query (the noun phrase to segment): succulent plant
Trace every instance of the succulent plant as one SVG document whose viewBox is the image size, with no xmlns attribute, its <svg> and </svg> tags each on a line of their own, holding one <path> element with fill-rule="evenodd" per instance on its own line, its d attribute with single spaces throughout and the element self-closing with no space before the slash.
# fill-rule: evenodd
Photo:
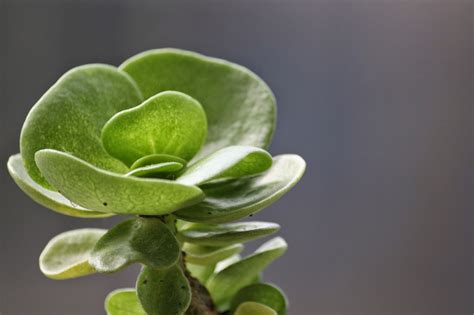
<svg viewBox="0 0 474 315">
<path fill-rule="evenodd" d="M 287 250 L 287 243 L 280 237 L 270 239 L 249 256 L 241 257 L 243 243 L 273 234 L 280 229 L 276 223 L 237 221 L 254 214 L 271 204 L 292 188 L 304 173 L 305 163 L 301 157 L 291 154 L 272 156 L 265 150 L 270 143 L 276 122 L 276 104 L 272 92 L 262 80 L 248 69 L 230 62 L 176 49 L 157 49 L 138 54 L 117 67 L 100 64 L 79 66 L 65 73 L 35 104 L 25 120 L 20 137 L 20 154 L 13 155 L 8 162 L 8 170 L 19 187 L 36 202 L 58 213 L 79 218 L 100 218 L 116 215 L 133 215 L 109 230 L 86 228 L 65 232 L 51 239 L 40 256 L 40 269 L 48 277 L 54 279 L 68 279 L 95 273 L 113 273 L 137 262 L 143 266 L 134 288 L 116 290 L 108 295 L 105 304 L 106 314 L 115 315 L 233 314 L 240 315 L 286 314 L 287 301 L 280 288 L 263 282 L 262 271 Z"/>
</svg>

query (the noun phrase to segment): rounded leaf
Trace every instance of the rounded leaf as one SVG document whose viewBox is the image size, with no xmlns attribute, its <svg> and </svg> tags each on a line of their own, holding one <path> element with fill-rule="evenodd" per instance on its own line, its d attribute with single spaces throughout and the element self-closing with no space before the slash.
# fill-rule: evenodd
<svg viewBox="0 0 474 315">
<path fill-rule="evenodd" d="M 66 72 L 39 100 L 30 111 L 24 123 L 21 133 L 20 144 L 21 152 L 26 169 L 33 180 L 46 188 L 52 188 L 47 182 L 35 164 L 34 156 L 37 151 L 48 148 L 68 152 L 98 167 L 116 172 L 124 173 L 128 169 L 123 163 L 109 155 L 103 148 L 100 138 L 102 127 L 115 113 L 140 104 L 142 100 L 141 94 L 132 79 L 124 72 L 108 65 L 92 64 L 78 67 Z"/>
<path fill-rule="evenodd" d="M 207 133 L 207 126 L 206 115 L 198 101 L 183 93 L 172 91 L 166 91 L 151 97 L 138 106 L 119 112 L 106 123 L 102 131 L 102 141 L 105 149 L 110 154 L 130 166 L 138 159 L 153 154 L 164 154 L 176 156 L 188 161 L 199 151 L 205 140 Z"/>
<path fill-rule="evenodd" d="M 207 287 L 211 295 L 219 310 L 229 310 L 231 298 L 242 288 L 253 283 L 260 274 L 269 264 L 282 255 L 283 255 L 287 248 L 286 242 L 281 237 L 277 237 L 261 245 L 253 254 L 234 263 L 228 266 L 212 276 L 207 283 Z"/>
<path fill-rule="evenodd" d="M 127 176 L 144 177 L 150 177 L 161 176 L 179 171 L 185 166 L 181 163 L 175 162 L 166 162 L 164 163 L 147 165 L 142 167 L 135 168 L 126 174 Z"/>
<path fill-rule="evenodd" d="M 183 244 L 183 249 L 186 253 L 186 262 L 194 264 L 203 265 L 211 265 L 223 260 L 233 255 L 241 252 L 244 248 L 243 244 L 235 244 L 228 246 L 222 247 L 218 247 L 204 246 L 187 243 Z"/>
<path fill-rule="evenodd" d="M 180 246 L 172 233 L 168 228 L 159 218 L 137 218 L 125 221 L 115 226 L 99 239 L 90 255 L 89 262 L 98 272 L 115 272 L 135 262 L 140 262 L 145 265 L 155 268 L 167 268 L 173 265 L 177 262 L 180 255 Z"/>
<path fill-rule="evenodd" d="M 270 154 L 264 150 L 256 147 L 246 146 L 231 146 L 219 150 L 204 158 L 198 161 L 188 168 L 177 180 L 177 182 L 190 185 L 199 185 L 214 179 L 224 178 L 229 179 L 258 174 L 263 172 L 272 166 L 272 158 Z"/>
<path fill-rule="evenodd" d="M 195 244 L 214 246 L 224 246 L 249 241 L 269 235 L 279 230 L 280 226 L 276 223 L 262 222 L 241 222 L 221 224 L 193 224 L 188 226 L 179 232 L 178 237 L 187 242 Z"/>
<path fill-rule="evenodd" d="M 202 191 L 198 187 L 179 184 L 172 181 L 165 180 L 133 177 L 114 173 L 100 169 L 86 162 L 66 153 L 54 150 L 42 150 L 36 153 L 36 162 L 45 178 L 65 196 L 75 203 L 87 208 L 104 212 L 124 214 L 159 215 L 167 214 L 184 207 L 200 201 L 203 197 Z"/>
<path fill-rule="evenodd" d="M 175 215 L 182 220 L 194 222 L 213 223 L 217 223 L 234 221 L 255 213 L 270 205 L 291 189 L 299 180 L 303 175 L 306 165 L 303 159 L 297 155 L 288 154 L 274 157 L 272 167 L 267 171 L 261 175 L 253 177 L 221 183 L 209 184 L 202 188 L 206 196 L 202 202 L 176 212 Z"/>
<path fill-rule="evenodd" d="M 185 160 L 175 156 L 164 154 L 152 154 L 143 157 L 137 160 L 131 165 L 130 169 L 132 170 L 146 166 L 154 164 L 158 164 L 170 162 L 174 162 L 182 164 L 183 166 L 187 163 Z"/>
<path fill-rule="evenodd" d="M 75 230 L 62 233 L 50 240 L 40 255 L 39 264 L 41 271 L 48 277 L 54 279 L 68 279 L 87 275 L 95 272 L 95 270 L 88 262 L 90 253 L 98 239 L 107 231 L 105 230 L 88 228 Z"/>
<path fill-rule="evenodd" d="M 200 102 L 206 112 L 208 123 L 208 134 L 205 146 L 199 153 L 199 157 L 205 156 L 221 148 L 233 145 L 247 145 L 266 148 L 269 144 L 273 133 L 276 120 L 276 106 L 274 97 L 268 86 L 256 75 L 246 68 L 230 62 L 187 51 L 174 49 L 156 49 L 139 54 L 125 61 L 120 67 L 134 78 L 145 97 L 150 97 L 160 92 L 171 90 L 183 92 Z"/>
<path fill-rule="evenodd" d="M 135 289 L 118 289 L 109 293 L 105 301 L 105 309 L 108 315 L 147 315 L 143 309 L 138 299 Z"/>
<path fill-rule="evenodd" d="M 235 311 L 238 307 L 240 305 L 245 302 L 256 302 L 267 306 L 276 311 L 278 315 L 286 315 L 287 307 L 287 301 L 286 297 L 282 291 L 277 287 L 271 284 L 257 283 L 245 287 L 240 290 L 236 294 L 232 299 L 231 306 L 231 311 Z"/>
<path fill-rule="evenodd" d="M 89 210 L 73 203 L 59 193 L 46 189 L 35 182 L 31 178 L 27 173 L 24 167 L 20 153 L 10 157 L 7 164 L 8 170 L 11 176 L 19 187 L 24 192 L 37 203 L 54 211 L 68 216 L 84 218 L 97 218 L 108 217 L 114 214 Z"/>
<path fill-rule="evenodd" d="M 183 315 L 191 303 L 191 292 L 189 283 L 180 268 L 175 265 L 168 269 L 161 270 L 155 269 L 145 266 L 142 270 L 137 280 L 137 294 L 143 308 L 149 315 Z"/>
<path fill-rule="evenodd" d="M 277 315 L 277 312 L 271 308 L 263 304 L 258 303 L 254 302 L 246 302 L 239 305 L 234 314 L 235 315 Z"/>
</svg>

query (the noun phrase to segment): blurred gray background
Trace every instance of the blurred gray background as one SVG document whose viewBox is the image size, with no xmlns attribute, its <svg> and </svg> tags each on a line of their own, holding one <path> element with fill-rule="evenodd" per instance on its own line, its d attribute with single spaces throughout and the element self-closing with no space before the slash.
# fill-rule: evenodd
<svg viewBox="0 0 474 315">
<path fill-rule="evenodd" d="M 354 314 L 467 315 L 474 312 L 473 226 L 473 1 L 465 1 L 207 1 L 171 2 L 138 0 L 120 1 L 44 1 L 0 0 L 1 149 L 0 188 L 2 196 L 0 231 L 0 314 L 5 315 L 103 314 L 103 298 L 114 288 L 134 285 L 137 267 L 111 276 L 94 276 L 67 281 L 48 280 L 38 271 L 37 260 L 42 248 L 51 237 L 68 229 L 92 226 L 111 226 L 116 219 L 93 221 L 63 217 L 35 204 L 18 189 L 6 172 L 6 161 L 9 155 L 17 152 L 20 127 L 30 107 L 60 75 L 73 66 L 95 62 L 116 64 L 136 53 L 150 48 L 167 47 L 183 48 L 226 59 L 245 65 L 260 75 L 275 92 L 279 106 L 279 122 L 271 149 L 273 154 L 294 152 L 302 155 L 308 163 L 307 173 L 296 189 L 255 218 L 279 222 L 283 227 L 281 233 L 290 243 L 290 251 L 266 271 L 265 278 L 285 288 L 291 302 L 290 315 L 350 315 Z"/>
</svg>

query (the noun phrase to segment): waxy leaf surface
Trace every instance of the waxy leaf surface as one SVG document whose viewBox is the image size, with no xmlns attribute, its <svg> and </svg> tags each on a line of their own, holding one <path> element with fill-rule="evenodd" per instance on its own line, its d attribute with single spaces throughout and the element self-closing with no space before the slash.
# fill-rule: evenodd
<svg viewBox="0 0 474 315">
<path fill-rule="evenodd" d="M 7 164 L 9 172 L 15 182 L 21 189 L 24 192 L 35 201 L 41 205 L 59 213 L 73 217 L 86 218 L 95 218 L 108 217 L 114 214 L 89 210 L 80 206 L 76 205 L 59 193 L 46 189 L 35 182 L 31 178 L 27 173 L 23 165 L 22 159 L 20 154 L 17 154 L 10 157 Z"/>
<path fill-rule="evenodd" d="M 262 149 L 256 147 L 246 146 L 231 146 L 219 150 L 209 155 L 198 161 L 188 168 L 177 180 L 177 182 L 190 185 L 199 185 L 214 179 L 225 178 L 236 178 L 261 173 L 267 170 L 272 164 L 272 159 L 269 153 Z"/>
<path fill-rule="evenodd" d="M 140 262 L 145 265 L 155 268 L 167 268 L 173 265 L 177 262 L 180 255 L 180 247 L 177 240 L 167 226 L 159 218 L 136 218 L 120 223 L 111 229 L 103 236 L 99 239 L 90 255 L 89 263 L 99 272 L 115 272 L 135 262 Z"/>
<path fill-rule="evenodd" d="M 105 309 L 108 315 L 147 315 L 143 309 L 138 299 L 135 289 L 118 289 L 109 293 L 105 301 Z"/>
<path fill-rule="evenodd" d="M 242 251 L 244 247 L 242 244 L 235 244 L 223 247 L 218 247 L 204 246 L 187 243 L 184 243 L 183 249 L 186 253 L 186 262 L 201 265 L 205 265 L 214 264 Z"/>
<path fill-rule="evenodd" d="M 279 230 L 280 226 L 276 223 L 260 222 L 235 222 L 237 223 L 215 224 L 193 224 L 180 231 L 178 237 L 187 242 L 195 244 L 214 246 L 224 246 L 232 244 L 240 243 L 252 240 L 272 234 Z"/>
<path fill-rule="evenodd" d="M 187 161 L 183 159 L 175 156 L 164 154 L 152 154 L 143 157 L 135 161 L 130 168 L 132 170 L 146 166 L 154 164 L 158 164 L 170 162 L 175 162 L 184 165 L 186 165 Z"/>
<path fill-rule="evenodd" d="M 230 265 L 212 276 L 207 283 L 207 287 L 214 301 L 220 310 L 227 310 L 230 306 L 230 300 L 239 290 L 248 285 L 252 284 L 264 269 L 274 260 L 284 254 L 287 248 L 286 242 L 281 237 L 277 237 L 261 245 L 253 254 L 238 261 Z"/>
<path fill-rule="evenodd" d="M 132 170 L 126 174 L 127 176 L 144 177 L 154 177 L 161 176 L 179 171 L 183 168 L 183 164 L 176 162 L 165 162 L 165 163 L 146 165 L 148 166 L 139 167 Z"/>
<path fill-rule="evenodd" d="M 267 306 L 276 311 L 278 315 L 286 315 L 287 309 L 287 301 L 286 297 L 282 291 L 277 287 L 273 285 L 261 283 L 257 283 L 245 287 L 240 290 L 236 294 L 232 299 L 231 304 L 231 311 L 235 311 L 242 303 L 247 302 L 254 302 L 262 304 Z"/>
<path fill-rule="evenodd" d="M 193 222 L 214 223 L 228 222 L 236 220 L 257 212 L 276 201 L 293 187 L 303 175 L 305 168 L 305 163 L 303 159 L 296 155 L 289 154 L 274 157 L 272 167 L 261 175 L 253 177 L 230 181 L 225 183 L 208 184 L 202 187 L 206 197 L 203 201 L 190 207 L 178 211 L 174 214 L 179 218 L 184 220 Z"/>
<path fill-rule="evenodd" d="M 234 313 L 234 315 L 277 315 L 277 312 L 271 308 L 263 304 L 258 303 L 254 302 L 245 302 L 240 305 Z"/>
<path fill-rule="evenodd" d="M 170 90 L 183 92 L 200 102 L 206 112 L 208 123 L 208 134 L 205 146 L 199 153 L 200 158 L 221 148 L 232 145 L 247 145 L 266 148 L 269 144 L 273 133 L 276 117 L 276 106 L 274 96 L 266 84 L 256 75 L 249 70 L 239 65 L 226 61 L 183 50 L 171 49 L 158 49 L 141 53 L 125 61 L 120 68 L 131 75 L 137 83 L 144 96 L 148 98 L 160 92 Z"/>
<path fill-rule="evenodd" d="M 205 140 L 207 132 L 207 126 L 206 115 L 199 102 L 187 95 L 179 92 L 167 91 L 151 97 L 138 106 L 119 112 L 106 123 L 102 131 L 102 141 L 107 152 L 129 166 L 142 157 L 154 154 L 166 154 L 176 156 L 188 161 L 199 151 Z"/>
<path fill-rule="evenodd" d="M 106 171 L 98 168 L 86 162 L 66 153 L 54 150 L 42 150 L 36 153 L 36 162 L 42 173 L 52 185 L 58 189 L 65 197 L 77 204 L 87 208 L 99 211 L 124 214 L 159 215 L 167 214 L 185 206 L 199 202 L 203 197 L 202 191 L 198 187 L 179 184 L 168 180 L 142 178 L 127 176 Z"/>
<path fill-rule="evenodd" d="M 179 267 L 176 265 L 168 269 L 159 270 L 148 267 L 143 268 L 137 280 L 137 293 L 142 306 L 149 315 L 183 315 L 191 302 L 191 291 L 188 281 Z"/>
<path fill-rule="evenodd" d="M 39 262 L 41 271 L 48 277 L 54 279 L 66 279 L 78 277 L 94 273 L 95 269 L 88 263 L 89 256 L 96 242 L 106 231 L 101 229 L 81 229 L 65 232 L 58 235 L 49 241 L 40 256 Z"/>
<path fill-rule="evenodd" d="M 30 111 L 25 121 L 21 132 L 20 147 L 26 170 L 34 181 L 47 188 L 52 188 L 47 182 L 37 167 L 34 158 L 36 152 L 42 149 L 54 149 L 70 153 L 98 167 L 120 173 L 126 172 L 127 168 L 123 163 L 109 155 L 103 148 L 100 138 L 102 127 L 115 113 L 140 104 L 142 100 L 141 94 L 132 79 L 126 73 L 111 66 L 105 65 L 93 64 L 77 67 L 67 72 L 43 95 Z"/>
</svg>

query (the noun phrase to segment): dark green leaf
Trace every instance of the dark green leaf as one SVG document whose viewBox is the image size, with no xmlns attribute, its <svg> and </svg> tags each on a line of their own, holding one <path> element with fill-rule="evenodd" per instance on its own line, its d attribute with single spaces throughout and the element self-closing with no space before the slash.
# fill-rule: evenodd
<svg viewBox="0 0 474 315">
<path fill-rule="evenodd" d="M 135 218 L 121 223 L 115 226 L 99 239 L 94 248 L 90 256 L 89 263 L 99 272 L 115 272 L 135 262 L 140 262 L 145 265 L 155 268 L 167 268 L 173 265 L 177 262 L 180 255 L 180 247 L 175 237 L 166 225 L 159 218 Z"/>
<path fill-rule="evenodd" d="M 219 59 L 207 57 L 196 53 L 174 49 L 156 49 L 139 54 L 124 62 L 120 67 L 134 78 L 145 97 L 150 97 L 160 92 L 170 90 L 183 92 L 199 101 L 202 105 L 206 113 L 209 127 L 207 141 L 199 156 L 203 157 L 219 149 L 232 145 L 247 145 L 266 148 L 269 144 L 273 133 L 276 117 L 276 108 L 274 96 L 266 84 L 256 75 L 244 67 Z"/>
<path fill-rule="evenodd" d="M 299 180 L 303 175 L 305 168 L 305 163 L 303 159 L 296 155 L 281 155 L 274 158 L 272 167 L 266 172 L 259 176 L 231 181 L 224 183 L 210 184 L 202 188 L 207 197 L 200 203 L 184 209 L 179 210 L 174 214 L 181 219 L 192 222 L 215 223 L 228 222 L 236 220 L 257 212 L 273 203 L 292 188 Z"/>
<path fill-rule="evenodd" d="M 128 170 L 124 164 L 109 155 L 103 148 L 100 138 L 102 127 L 114 114 L 125 109 L 138 105 L 142 100 L 140 93 L 132 79 L 125 73 L 111 66 L 105 65 L 93 64 L 77 67 L 67 72 L 45 93 L 30 111 L 23 125 L 20 142 L 21 152 L 26 169 L 33 180 L 46 188 L 51 188 L 38 169 L 35 163 L 34 156 L 37 151 L 48 148 L 70 153 L 98 167 L 117 172 L 124 173 Z"/>
<path fill-rule="evenodd" d="M 183 315 L 191 302 L 191 291 L 188 281 L 179 267 L 176 265 L 168 269 L 159 270 L 148 267 L 144 267 L 137 281 L 137 293 L 142 306 L 149 315 Z"/>
<path fill-rule="evenodd" d="M 97 168 L 86 162 L 66 153 L 54 150 L 42 150 L 36 153 L 37 164 L 45 178 L 66 197 L 75 203 L 84 207 L 98 211 L 125 214 L 158 215 L 168 214 L 180 208 L 199 202 L 203 197 L 202 191 L 198 187 L 179 184 L 172 181 L 157 179 L 149 179 L 127 176 L 110 172 Z"/>
</svg>

